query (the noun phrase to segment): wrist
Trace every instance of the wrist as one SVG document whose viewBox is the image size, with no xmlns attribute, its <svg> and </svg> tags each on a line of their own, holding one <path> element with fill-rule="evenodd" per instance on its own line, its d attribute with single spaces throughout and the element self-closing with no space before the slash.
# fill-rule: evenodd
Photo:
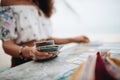
<svg viewBox="0 0 120 80">
<path fill-rule="evenodd" d="M 32 55 L 31 57 L 30 52 L 31 48 L 27 46 L 23 46 L 25 47 L 20 47 L 22 48 L 18 51 L 22 53 L 20 54 L 19 54 L 21 59 L 31 59 Z"/>
</svg>

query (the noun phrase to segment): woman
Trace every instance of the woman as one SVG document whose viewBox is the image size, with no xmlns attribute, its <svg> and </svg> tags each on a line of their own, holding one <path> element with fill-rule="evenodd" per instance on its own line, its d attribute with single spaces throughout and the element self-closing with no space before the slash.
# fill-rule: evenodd
<svg viewBox="0 0 120 80">
<path fill-rule="evenodd" d="M 72 38 L 63 38 L 65 39 L 56 38 L 52 37 L 51 34 L 52 29 L 51 25 L 50 18 L 53 12 L 54 7 L 53 6 L 53 0 L 1 0 L 0 15 L 0 38 L 3 42 L 3 48 L 6 53 L 12 56 L 12 67 L 16 66 L 25 62 L 32 60 L 33 55 L 37 56 L 38 59 L 43 60 L 44 60 L 55 57 L 57 55 L 51 54 L 46 53 L 48 52 L 38 52 L 34 47 L 34 42 L 42 40 L 54 40 L 56 44 L 64 44 L 74 42 L 78 42 L 76 43 L 83 42 L 89 42 L 89 40 L 87 37 L 83 36 L 76 37 Z M 23 59 L 24 58 L 26 59 Z"/>
</svg>

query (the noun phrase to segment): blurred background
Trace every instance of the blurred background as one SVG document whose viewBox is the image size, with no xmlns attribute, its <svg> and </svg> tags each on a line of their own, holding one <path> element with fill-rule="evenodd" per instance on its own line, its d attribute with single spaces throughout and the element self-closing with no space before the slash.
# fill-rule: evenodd
<svg viewBox="0 0 120 80">
<path fill-rule="evenodd" d="M 58 37 L 71 37 L 81 35 L 85 35 L 89 37 L 91 41 L 95 41 L 112 42 L 120 42 L 120 0 L 55 0 L 55 3 L 56 11 L 52 17 L 51 20 L 52 20 L 53 28 L 53 36 Z M 2 42 L 0 42 L 1 46 L 0 44 L 0 72 L 9 68 L 10 64 L 10 56 L 4 54 L 4 52 L 2 48 Z"/>
<path fill-rule="evenodd" d="M 55 0 L 55 3 L 56 13 L 53 15 L 52 20 L 54 32 L 53 35 L 59 37 L 65 37 L 81 35 L 87 35 L 92 40 L 98 40 L 108 42 L 120 42 L 120 0 Z"/>
</svg>

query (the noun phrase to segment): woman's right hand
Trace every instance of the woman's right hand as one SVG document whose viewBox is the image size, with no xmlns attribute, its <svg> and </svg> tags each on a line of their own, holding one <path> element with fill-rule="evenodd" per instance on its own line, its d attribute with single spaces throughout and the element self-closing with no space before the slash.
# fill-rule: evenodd
<svg viewBox="0 0 120 80">
<path fill-rule="evenodd" d="M 41 52 L 37 51 L 35 47 L 26 47 L 28 46 L 24 47 L 23 52 L 23 56 L 26 58 L 30 58 L 28 59 L 33 58 L 35 58 L 35 60 L 44 60 L 55 57 L 57 55 L 53 54 L 49 54 L 48 52 Z"/>
</svg>

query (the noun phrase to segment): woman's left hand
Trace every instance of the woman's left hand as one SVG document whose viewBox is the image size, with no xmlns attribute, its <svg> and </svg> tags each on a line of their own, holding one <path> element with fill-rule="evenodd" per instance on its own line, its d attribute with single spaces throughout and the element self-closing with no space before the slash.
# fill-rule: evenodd
<svg viewBox="0 0 120 80">
<path fill-rule="evenodd" d="M 84 36 L 78 36 L 73 38 L 73 42 L 82 43 L 80 42 L 87 43 L 90 41 L 88 37 Z"/>
</svg>

